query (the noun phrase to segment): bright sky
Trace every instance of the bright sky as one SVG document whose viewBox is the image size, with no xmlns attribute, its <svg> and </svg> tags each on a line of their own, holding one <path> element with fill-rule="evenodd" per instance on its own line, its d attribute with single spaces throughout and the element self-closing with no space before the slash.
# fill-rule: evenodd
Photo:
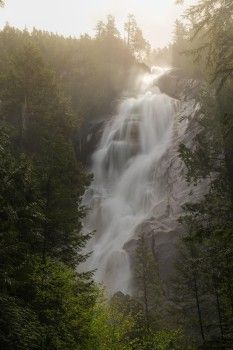
<svg viewBox="0 0 233 350">
<path fill-rule="evenodd" d="M 105 18 L 107 14 L 112 14 L 116 17 L 117 25 L 121 30 L 128 13 L 134 14 L 139 25 L 142 29 L 147 40 L 149 40 L 153 47 L 159 47 L 167 45 L 172 38 L 173 24 L 176 18 L 180 16 L 184 10 L 185 6 L 175 6 L 175 0 L 6 0 L 5 8 L 0 9 L 0 27 L 2 28 L 7 21 L 11 25 L 21 28 L 27 27 L 29 30 L 33 27 L 50 31 L 60 33 L 66 36 L 78 36 L 82 33 L 94 34 L 94 29 L 97 21 Z M 186 6 L 195 2 L 195 0 L 186 0 Z"/>
</svg>

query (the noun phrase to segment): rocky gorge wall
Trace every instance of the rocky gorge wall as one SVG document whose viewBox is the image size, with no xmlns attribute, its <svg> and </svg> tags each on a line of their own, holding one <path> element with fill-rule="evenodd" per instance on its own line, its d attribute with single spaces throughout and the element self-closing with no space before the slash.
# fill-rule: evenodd
<svg viewBox="0 0 233 350">
<path fill-rule="evenodd" d="M 153 214 L 150 219 L 142 223 L 137 229 L 135 238 L 126 244 L 125 248 L 132 256 L 136 248 L 138 236 L 143 232 L 150 245 L 153 247 L 154 253 L 158 261 L 160 275 L 163 281 L 169 281 L 174 274 L 174 264 L 177 253 L 177 243 L 179 239 L 184 233 L 184 229 L 178 220 L 182 213 L 182 207 L 185 203 L 198 201 L 202 197 L 206 190 L 208 184 L 204 181 L 196 186 L 191 186 L 187 183 L 185 175 L 186 171 L 185 165 L 179 156 L 179 145 L 182 143 L 189 147 L 192 147 L 193 141 L 199 130 L 198 118 L 201 112 L 198 97 L 201 87 L 201 83 L 192 79 L 183 78 L 181 71 L 175 70 L 171 70 L 156 83 L 162 92 L 178 100 L 180 105 L 174 118 L 174 123 L 172 135 L 172 141 L 166 153 L 161 160 L 156 176 L 160 179 L 161 183 L 166 189 L 166 197 L 154 207 Z"/>
<path fill-rule="evenodd" d="M 157 179 L 161 184 L 161 188 L 165 189 L 163 198 L 160 202 L 156 204 L 151 212 L 150 217 L 138 226 L 133 237 L 123 247 L 127 252 L 132 261 L 137 244 L 138 237 L 142 232 L 152 247 L 157 260 L 160 274 L 162 280 L 167 282 L 174 273 L 174 262 L 177 252 L 177 242 L 179 237 L 184 233 L 184 229 L 178 221 L 179 218 L 182 213 L 182 205 L 187 202 L 199 200 L 207 188 L 207 183 L 201 183 L 196 186 L 190 187 L 187 183 L 185 178 L 186 168 L 179 156 L 179 145 L 182 143 L 192 148 L 193 141 L 199 129 L 197 120 L 201 112 L 198 97 L 201 87 L 201 83 L 192 79 L 188 79 L 183 76 L 181 71 L 175 70 L 170 70 L 155 82 L 161 92 L 177 100 L 177 108 L 174 120 L 172 134 L 172 139 L 166 152 L 161 159 L 156 171 L 155 175 Z M 86 123 L 79 136 L 79 152 L 81 160 L 86 164 L 90 164 L 91 155 L 97 147 L 106 124 L 109 119 L 104 118 L 95 122 Z"/>
</svg>

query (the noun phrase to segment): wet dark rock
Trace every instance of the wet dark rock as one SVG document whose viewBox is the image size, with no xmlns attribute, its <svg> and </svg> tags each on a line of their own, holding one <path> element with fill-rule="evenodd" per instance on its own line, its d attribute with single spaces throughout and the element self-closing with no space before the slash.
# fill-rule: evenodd
<svg viewBox="0 0 233 350">
<path fill-rule="evenodd" d="M 124 249 L 126 250 L 133 261 L 139 235 L 143 234 L 151 247 L 158 265 L 161 278 L 167 285 L 169 290 L 169 282 L 171 278 L 175 273 L 175 262 L 177 255 L 177 243 L 184 233 L 184 229 L 178 220 L 182 213 L 182 208 L 183 204 L 200 200 L 206 192 L 208 188 L 208 181 L 202 181 L 196 186 L 191 186 L 187 183 L 185 178 L 186 168 L 179 156 L 179 146 L 182 142 L 189 147 L 193 146 L 195 137 L 200 129 L 198 122 L 201 112 L 198 96 L 201 89 L 201 83 L 184 77 L 181 71 L 172 70 L 160 79 L 157 83 L 161 91 L 181 101 L 174 121 L 172 140 L 170 145 L 166 153 L 161 160 L 156 176 L 163 182 L 162 185 L 166 189 L 164 199 L 157 203 L 155 205 L 150 219 L 140 224 L 137 228 L 134 237 L 124 245 Z"/>
<path fill-rule="evenodd" d="M 161 92 L 166 94 L 176 99 L 180 100 L 187 101 L 191 99 L 197 99 L 202 85 L 202 82 L 193 79 L 185 77 L 182 71 L 182 70 L 177 69 L 173 69 L 169 71 L 164 75 L 156 82 L 156 85 L 160 88 Z"/>
<path fill-rule="evenodd" d="M 200 200 L 208 188 L 208 183 L 204 181 L 196 186 L 190 187 L 187 183 L 185 178 L 186 170 L 185 166 L 179 156 L 179 146 L 182 142 L 191 148 L 194 143 L 194 139 L 200 129 L 199 125 L 197 121 L 201 114 L 201 110 L 198 96 L 201 90 L 202 82 L 185 78 L 181 70 L 170 70 L 156 82 L 162 92 L 180 101 L 177 109 L 177 113 L 174 117 L 174 123 L 171 143 L 166 153 L 161 160 L 160 166 L 157 170 L 156 176 L 162 181 L 162 186 L 166 189 L 164 198 L 159 203 L 155 203 L 150 219 L 147 220 L 139 225 L 133 238 L 124 245 L 124 249 L 133 260 L 139 235 L 143 233 L 151 246 L 158 263 L 161 278 L 169 285 L 170 278 L 174 273 L 174 264 L 177 254 L 177 244 L 180 238 L 184 233 L 184 228 L 177 222 L 182 212 L 182 205 L 187 202 Z M 101 137 L 105 124 L 110 118 L 104 118 L 95 122 L 87 122 L 76 136 L 75 142 L 76 146 L 76 150 L 79 158 L 84 164 L 90 165 L 91 156 L 96 149 Z M 132 144 L 136 153 L 139 135 L 136 121 L 134 126 L 131 130 Z M 120 140 L 120 135 L 116 135 L 116 142 Z"/>
<path fill-rule="evenodd" d="M 106 121 L 104 118 L 103 120 L 93 121 L 88 122 L 84 123 L 80 129 L 76 134 L 74 138 L 75 149 L 78 160 L 82 162 L 85 166 L 89 167 L 91 164 L 91 157 L 94 152 L 96 149 L 100 141 L 102 133 L 103 132 Z"/>
</svg>

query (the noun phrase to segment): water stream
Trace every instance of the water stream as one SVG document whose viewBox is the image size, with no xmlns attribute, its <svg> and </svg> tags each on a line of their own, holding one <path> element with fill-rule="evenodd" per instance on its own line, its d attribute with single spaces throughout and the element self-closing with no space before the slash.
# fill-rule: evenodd
<svg viewBox="0 0 233 350">
<path fill-rule="evenodd" d="M 123 98 L 119 104 L 117 113 L 106 125 L 99 146 L 93 156 L 92 171 L 94 175 L 94 180 L 85 197 L 85 203 L 91 207 L 84 228 L 90 231 L 95 230 L 95 234 L 88 246 L 88 250 L 93 252 L 87 263 L 89 269 L 96 269 L 95 277 L 97 281 L 103 282 L 111 294 L 117 291 L 130 293 L 131 283 L 130 261 L 124 246 L 133 236 L 138 225 L 151 216 L 154 206 L 164 197 L 164 191 L 160 183 L 157 173 L 161 158 L 165 153 L 171 141 L 173 123 L 176 106 L 175 100 L 160 92 L 159 88 L 154 85 L 156 81 L 165 71 L 160 68 L 153 68 L 151 74 L 147 73 L 137 80 L 136 91 L 132 97 Z M 126 94 L 130 96 L 130 91 Z"/>
</svg>

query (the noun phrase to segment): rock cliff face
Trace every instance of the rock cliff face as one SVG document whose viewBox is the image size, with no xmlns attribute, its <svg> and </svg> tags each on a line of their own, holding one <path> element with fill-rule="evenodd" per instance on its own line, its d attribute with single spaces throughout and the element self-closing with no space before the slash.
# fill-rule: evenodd
<svg viewBox="0 0 233 350">
<path fill-rule="evenodd" d="M 78 159 L 87 167 L 91 167 L 91 158 L 99 143 L 102 134 L 106 124 L 112 117 L 111 113 L 106 115 L 96 115 L 95 119 L 88 120 L 84 120 L 79 130 L 74 137 L 74 142 L 76 154 Z M 145 74 L 150 72 L 150 68 L 142 63 L 135 63 L 131 68 L 128 74 L 125 78 L 126 82 L 129 81 L 130 88 L 132 88 L 131 85 L 133 86 L 135 82 L 135 77 Z M 114 113 L 117 108 L 118 103 L 121 96 L 117 96 L 111 103 L 110 110 Z M 123 90 L 127 88 L 127 82 L 123 88 L 122 86 Z"/>
<path fill-rule="evenodd" d="M 200 115 L 200 105 L 197 98 L 201 87 L 201 83 L 194 80 L 190 80 L 183 78 L 180 72 L 172 71 L 165 75 L 156 83 L 162 92 L 170 96 L 179 100 L 179 107 L 174 121 L 172 141 L 166 153 L 163 157 L 156 176 L 160 179 L 162 185 L 165 189 L 166 197 L 154 207 L 153 214 L 150 219 L 142 223 L 137 229 L 135 237 L 125 245 L 125 249 L 132 255 L 137 243 L 137 235 L 143 232 L 152 246 L 156 255 L 161 276 L 164 281 L 168 281 L 174 271 L 174 260 L 176 256 L 178 239 L 184 232 L 184 228 L 177 222 L 182 212 L 182 205 L 187 202 L 191 202 L 199 200 L 205 192 L 208 185 L 205 181 L 196 186 L 190 187 L 187 183 L 185 177 L 186 170 L 184 164 L 180 158 L 178 150 L 181 143 L 186 145 L 192 147 L 194 137 L 197 135 L 199 128 L 197 120 Z"/>
<path fill-rule="evenodd" d="M 127 252 L 132 265 L 139 234 L 143 233 L 151 246 L 158 262 L 161 277 L 165 282 L 169 281 L 170 277 L 174 272 L 174 262 L 177 252 L 177 243 L 178 239 L 184 232 L 184 228 L 178 223 L 178 219 L 182 213 L 182 205 L 187 202 L 199 200 L 203 195 L 208 185 L 204 182 L 192 188 L 187 183 L 185 177 L 186 168 L 179 156 L 179 145 L 182 143 L 192 147 L 193 141 L 199 130 L 199 126 L 197 121 L 200 114 L 200 105 L 198 101 L 198 95 L 201 88 L 201 83 L 194 80 L 184 78 L 181 71 L 171 70 L 157 79 L 155 84 L 158 86 L 161 92 L 177 100 L 176 106 L 176 110 L 173 121 L 171 142 L 162 157 L 155 166 L 154 180 L 157 185 L 156 190 L 162 193 L 158 197 L 160 201 L 156 203 L 150 212 L 149 216 L 136 227 L 133 236 L 127 241 L 127 231 L 124 237 L 123 253 Z M 104 120 L 93 123 L 86 124 L 79 136 L 80 144 L 80 155 L 85 158 L 81 160 L 90 165 L 90 157 L 97 146 L 104 129 L 106 135 L 106 123 L 109 119 L 109 117 Z M 125 128 L 130 130 L 127 140 L 127 149 L 129 152 L 129 145 L 133 146 L 133 154 L 129 153 L 133 160 L 133 155 L 138 153 L 137 146 L 137 142 L 139 137 L 137 124 L 132 117 L 129 122 L 132 123 Z M 98 228 L 99 221 L 106 221 L 106 214 L 110 215 L 108 209 L 112 202 L 111 199 L 107 206 L 100 203 L 96 206 L 102 208 L 95 212 L 101 217 L 89 219 L 89 223 L 94 221 L 94 229 L 100 230 L 99 235 L 103 234 L 103 228 Z M 115 133 L 112 142 L 114 147 L 123 144 L 120 138 L 124 133 L 124 124 L 122 127 L 122 134 Z M 119 234 L 117 226 L 116 231 L 114 231 L 108 243 L 113 247 L 115 236 Z M 136 191 L 136 187 L 142 185 L 141 183 L 134 184 L 127 182 L 131 192 Z M 168 102 L 166 96 L 160 95 L 159 100 L 161 104 Z M 95 265 L 99 267 L 99 260 L 100 253 L 98 252 Z M 114 211 L 110 219 L 115 220 L 116 212 Z M 123 208 L 120 208 L 120 215 L 125 215 Z M 108 273 L 111 269 L 110 265 L 106 263 Z M 123 258 L 121 255 L 117 261 L 117 266 L 120 264 L 118 260 Z M 102 167 L 96 172 L 98 173 L 103 171 Z M 119 209 L 122 205 L 116 201 Z M 123 152 L 121 156 L 125 158 L 126 154 Z M 109 281 L 109 275 L 105 279 Z M 125 192 L 130 190 L 126 187 Z M 116 158 L 112 157 L 112 162 Z M 114 284 L 112 280 L 109 284 Z M 103 175 L 103 181 L 106 181 Z M 130 204 L 134 206 L 135 202 Z M 142 118 L 146 118 L 145 114 Z M 115 162 L 112 166 L 116 166 Z M 104 255 L 107 254 L 104 250 Z"/>
</svg>

